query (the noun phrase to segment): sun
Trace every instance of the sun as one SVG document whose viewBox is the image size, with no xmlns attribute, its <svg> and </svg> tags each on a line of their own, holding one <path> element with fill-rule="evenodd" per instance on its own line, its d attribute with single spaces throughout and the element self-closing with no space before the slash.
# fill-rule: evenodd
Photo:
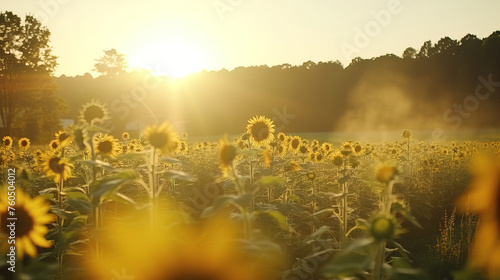
<svg viewBox="0 0 500 280">
<path fill-rule="evenodd" d="M 206 50 L 196 42 L 181 38 L 172 37 L 164 39 L 154 40 L 147 44 L 143 45 L 130 56 L 130 64 L 132 67 L 150 70 L 154 75 L 163 76 L 168 76 L 176 78 L 184 77 L 190 74 L 199 72 L 207 67 L 208 63 L 208 56 Z"/>
</svg>

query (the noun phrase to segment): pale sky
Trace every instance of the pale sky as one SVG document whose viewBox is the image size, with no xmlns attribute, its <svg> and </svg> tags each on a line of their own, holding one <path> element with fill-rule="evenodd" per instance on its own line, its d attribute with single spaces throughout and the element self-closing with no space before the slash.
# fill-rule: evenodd
<svg viewBox="0 0 500 280">
<path fill-rule="evenodd" d="M 26 13 L 34 14 L 51 32 L 51 44 L 59 64 L 55 74 L 73 76 L 91 72 L 96 59 L 103 55 L 103 50 L 114 48 L 125 55 L 132 66 L 137 65 L 156 69 L 160 72 L 191 72 L 205 68 L 211 70 L 232 69 L 238 66 L 267 65 L 271 66 L 286 63 L 297 65 L 309 60 L 316 62 L 340 60 L 346 67 L 354 57 L 370 58 L 390 53 L 400 56 L 407 47 L 420 48 L 424 41 L 430 40 L 434 43 L 446 36 L 459 40 L 469 32 L 483 38 L 500 29 L 498 14 L 500 10 L 500 0 L 473 1 L 469 0 L 258 0 L 147 0 L 138 1 L 118 0 L 0 0 L 0 11 L 12 11 L 23 19 Z"/>
</svg>

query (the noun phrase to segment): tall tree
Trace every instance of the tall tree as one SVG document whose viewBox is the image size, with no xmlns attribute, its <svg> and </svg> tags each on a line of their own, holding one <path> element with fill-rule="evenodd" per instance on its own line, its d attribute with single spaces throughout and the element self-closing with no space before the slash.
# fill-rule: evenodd
<svg viewBox="0 0 500 280">
<path fill-rule="evenodd" d="M 15 122 L 18 127 L 22 124 L 24 115 L 32 109 L 37 107 L 37 101 L 42 100 L 50 101 L 54 104 L 61 101 L 55 96 L 57 89 L 52 74 L 57 64 L 56 57 L 51 54 L 50 39 L 50 31 L 31 15 L 26 15 L 24 22 L 16 15 L 9 11 L 0 13 L 0 114 L 4 135 L 11 135 Z M 38 118 L 42 119 L 43 115 L 55 116 L 61 108 L 44 108 L 39 110 Z M 53 126 L 59 126 L 58 122 Z M 43 127 L 47 130 L 52 128 Z"/>
<path fill-rule="evenodd" d="M 116 49 L 104 50 L 104 56 L 96 60 L 94 67 L 96 68 L 92 69 L 102 75 L 100 76 L 115 77 L 121 74 L 126 73 L 127 66 L 127 62 L 125 60 L 125 55 L 118 53 Z"/>
</svg>

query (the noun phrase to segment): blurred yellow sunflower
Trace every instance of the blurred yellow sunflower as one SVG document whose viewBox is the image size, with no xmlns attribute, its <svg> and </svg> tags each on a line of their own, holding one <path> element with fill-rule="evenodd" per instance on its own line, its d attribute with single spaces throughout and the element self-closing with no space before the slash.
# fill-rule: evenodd
<svg viewBox="0 0 500 280">
<path fill-rule="evenodd" d="M 169 123 L 165 122 L 159 126 L 155 124 L 146 128 L 144 132 L 144 136 L 151 146 L 166 154 L 172 154 L 176 149 L 178 145 L 179 137 L 177 133 Z"/>
<path fill-rule="evenodd" d="M 248 133 L 250 134 L 250 138 L 253 143 L 258 146 L 262 146 L 270 143 L 274 138 L 274 130 L 275 132 L 273 121 L 263 116 L 255 116 L 249 120 L 246 128 Z"/>
<path fill-rule="evenodd" d="M 410 141 L 412 137 L 412 133 L 409 129 L 405 129 L 402 133 L 403 138 L 408 139 L 410 139 Z"/>
<path fill-rule="evenodd" d="M 91 266 L 86 270 L 92 275 L 87 275 L 87 279 L 113 279 L 113 271 L 124 271 L 130 279 L 141 280 L 186 279 L 235 280 L 257 280 L 272 279 L 278 265 L 276 261 L 282 255 L 260 251 L 258 256 L 247 253 L 242 245 L 239 229 L 233 223 L 217 218 L 202 221 L 196 224 L 183 224 L 179 222 L 182 217 L 167 217 L 166 222 L 169 226 L 160 227 L 144 230 L 149 227 L 138 221 L 110 225 L 99 234 L 101 242 L 106 245 L 99 260 L 88 262 Z M 138 236 L 137 232 L 142 232 Z"/>
<path fill-rule="evenodd" d="M 110 117 L 107 107 L 101 102 L 97 100 L 92 100 L 91 102 L 84 104 L 81 111 L 80 112 L 79 118 L 80 122 L 81 122 L 88 125 L 94 125 L 95 123 L 99 123 L 109 119 Z"/>
<path fill-rule="evenodd" d="M 63 148 L 70 145 L 74 138 L 73 136 L 62 130 L 55 134 L 56 140 L 61 148 Z"/>
<path fill-rule="evenodd" d="M 376 177 L 375 175 L 376 180 L 382 183 L 387 183 L 394 179 L 397 174 L 398 176 L 398 171 L 396 167 L 392 165 L 386 164 L 381 164 L 376 170 Z"/>
<path fill-rule="evenodd" d="M 463 213 L 470 211 L 475 212 L 479 214 L 479 222 L 469 256 L 469 260 L 470 264 L 476 267 L 484 269 L 493 280 L 500 276 L 500 160 L 488 160 L 484 158 L 476 159 L 473 169 L 471 171 L 473 178 L 468 188 L 457 201 L 457 207 Z"/>
<path fill-rule="evenodd" d="M 128 132 L 123 132 L 122 135 L 122 139 L 125 140 L 129 140 L 130 136 Z"/>
<path fill-rule="evenodd" d="M 112 157 L 116 157 L 119 153 L 121 151 L 121 147 L 117 139 L 114 137 L 110 135 L 105 135 L 105 136 L 101 138 L 97 138 L 97 137 L 94 139 L 96 151 L 99 154 Z"/>
<path fill-rule="evenodd" d="M 6 149 L 10 149 L 12 147 L 13 143 L 13 141 L 11 137 L 9 136 L 5 136 L 5 138 L 4 136 L 2 140 L 3 144 L 2 142 L 4 148 Z"/>
<path fill-rule="evenodd" d="M 25 150 L 29 148 L 30 144 L 30 140 L 28 138 L 24 137 L 22 138 L 18 141 L 19 148 L 22 150 Z"/>
<path fill-rule="evenodd" d="M 221 139 L 219 143 L 220 147 L 220 155 L 219 153 L 220 160 L 220 168 L 222 171 L 224 176 L 228 176 L 227 175 L 232 168 L 232 164 L 237 154 L 237 148 L 233 145 L 229 144 L 227 139 L 227 135 L 226 135 Z"/>
<path fill-rule="evenodd" d="M 50 206 L 43 198 L 38 196 L 33 198 L 23 192 L 21 188 L 16 188 L 16 193 L 15 206 L 8 205 L 8 193 L 7 189 L 3 188 L 0 194 L 0 239 L 3 241 L 0 246 L 3 252 L 9 249 L 12 244 L 8 245 L 7 238 L 12 234 L 8 226 L 10 222 L 8 218 L 12 216 L 9 214 L 8 207 L 15 208 L 15 216 L 18 220 L 15 224 L 15 245 L 18 258 L 22 259 L 25 253 L 32 257 L 37 257 L 37 250 L 35 245 L 41 247 L 48 248 L 52 246 L 52 242 L 46 240 L 45 236 L 49 231 L 45 224 L 55 221 L 55 215 L 49 214 Z"/>
<path fill-rule="evenodd" d="M 51 153 L 46 154 L 42 155 L 42 165 L 43 171 L 47 177 L 51 178 L 54 182 L 59 183 L 61 179 L 65 180 L 71 176 L 71 169 L 74 168 L 73 164 L 69 163 L 67 159 L 63 159 Z"/>
</svg>

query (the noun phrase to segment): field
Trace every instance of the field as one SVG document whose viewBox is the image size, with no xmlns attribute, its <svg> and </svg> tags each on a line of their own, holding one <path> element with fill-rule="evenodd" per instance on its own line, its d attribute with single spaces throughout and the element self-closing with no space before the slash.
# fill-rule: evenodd
<svg viewBox="0 0 500 280">
<path fill-rule="evenodd" d="M 1 151 L 4 190 L 0 199 L 2 220 L 2 255 L 3 271 L 15 270 L 18 277 L 34 277 L 29 279 L 61 279 L 449 279 L 474 279 L 480 275 L 474 268 L 483 267 L 486 276 L 496 269 L 493 261 L 481 260 L 469 267 L 467 260 L 481 252 L 494 250 L 494 242 L 473 241 L 479 215 L 470 211 L 474 208 L 484 219 L 477 231 L 484 238 L 490 236 L 483 229 L 494 222 L 495 195 L 487 186 L 497 183 L 498 164 L 486 160 L 499 154 L 498 131 L 476 131 L 450 133 L 447 141 L 434 142 L 429 132 L 404 131 L 382 134 L 288 134 L 275 131 L 272 121 L 264 116 L 257 116 L 242 124 L 241 134 L 190 139 L 186 134 L 179 134 L 167 123 L 149 126 L 138 139 L 131 139 L 126 131 L 119 137 L 108 135 L 98 126 L 105 116 L 97 111 L 101 108 L 94 104 L 77 126 L 56 133 L 53 141 L 43 146 L 31 146 L 28 138 L 3 137 Z M 14 235 L 16 242 L 10 246 L 9 237 Z"/>
</svg>

